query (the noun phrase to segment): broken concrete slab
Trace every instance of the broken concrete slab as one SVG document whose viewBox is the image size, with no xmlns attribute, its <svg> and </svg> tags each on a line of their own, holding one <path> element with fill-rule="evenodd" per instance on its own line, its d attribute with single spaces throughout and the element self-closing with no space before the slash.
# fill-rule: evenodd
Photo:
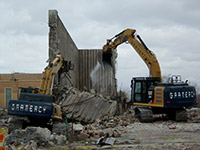
<svg viewBox="0 0 200 150">
<path fill-rule="evenodd" d="M 83 125 L 79 124 L 73 124 L 73 130 L 76 131 L 80 132 L 83 131 L 84 127 Z"/>
<path fill-rule="evenodd" d="M 99 95 L 95 95 L 85 91 L 79 91 L 78 89 L 66 86 L 65 87 L 59 88 L 58 87 L 58 91 L 56 93 L 59 104 L 62 108 L 63 113 L 65 113 L 68 119 L 73 119 L 79 121 L 81 121 L 87 123 L 92 123 L 96 121 L 96 120 L 106 116 L 112 116 L 115 114 L 117 107 L 117 102 L 113 100 L 103 98 L 103 97 Z"/>
</svg>

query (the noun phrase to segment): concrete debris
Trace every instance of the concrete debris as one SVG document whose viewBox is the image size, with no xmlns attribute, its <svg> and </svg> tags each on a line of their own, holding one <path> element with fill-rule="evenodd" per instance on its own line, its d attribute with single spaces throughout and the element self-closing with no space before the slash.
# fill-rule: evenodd
<svg viewBox="0 0 200 150">
<path fill-rule="evenodd" d="M 51 141 L 52 143 L 53 141 L 54 145 L 64 145 L 66 142 L 66 137 L 64 135 L 60 135 L 52 134 L 50 137 L 50 141 L 47 141 L 50 142 Z"/>
<path fill-rule="evenodd" d="M 83 125 L 79 124 L 75 124 L 73 125 L 73 129 L 76 133 L 77 132 L 83 131 L 84 127 Z"/>
<path fill-rule="evenodd" d="M 54 133 L 58 135 L 66 135 L 66 124 L 63 122 L 62 122 L 57 121 L 53 123 L 52 128 L 52 133 Z"/>
<path fill-rule="evenodd" d="M 60 103 L 60 107 L 61 106 L 64 113 L 66 114 L 67 118 L 77 120 L 75 121 L 79 121 L 87 123 L 92 123 L 96 121 L 98 119 L 100 119 L 105 116 L 113 116 L 115 113 L 117 109 L 117 101 L 112 100 L 108 99 L 105 98 L 100 95 L 91 94 L 91 93 L 84 91 L 82 91 L 82 92 L 75 88 L 66 86 L 62 88 L 57 92 L 56 91 L 57 98 Z"/>
<path fill-rule="evenodd" d="M 41 147 L 46 146 L 44 147 L 54 145 L 61 145 L 65 144 L 66 140 L 66 137 L 62 135 L 59 135 L 51 134 L 51 131 L 46 128 L 36 127 L 28 127 L 25 129 L 18 129 L 12 132 L 10 133 L 12 134 L 7 135 L 5 141 L 6 141 L 6 145 L 15 146 L 15 147 L 19 145 L 26 144 L 25 148 L 26 147 L 27 147 L 35 145 L 35 146 L 37 150 L 37 146 Z M 32 141 L 31 143 L 29 142 Z"/>
<path fill-rule="evenodd" d="M 23 144 L 25 143 L 21 144 L 19 143 L 15 143 L 11 145 L 11 144 L 7 146 L 6 145 L 6 150 L 19 150 L 17 149 L 22 150 L 38 150 L 39 147 L 38 146 L 36 142 L 32 141 L 31 141 L 28 143 Z"/>
<path fill-rule="evenodd" d="M 3 127 L 8 126 L 8 122 L 9 116 L 8 117 L 7 113 L 5 109 L 0 109 L 0 127 Z"/>
<path fill-rule="evenodd" d="M 129 112 L 127 112 L 120 116 L 110 117 L 105 117 L 102 119 L 97 119 L 94 123 L 90 124 L 82 125 L 79 123 L 69 123 L 68 126 L 69 140 L 72 141 L 76 141 L 74 140 L 81 141 L 86 141 L 94 139 L 97 140 L 101 138 L 105 139 L 101 141 L 99 141 L 99 145 L 103 145 L 108 144 L 112 145 L 113 138 L 120 138 L 124 128 L 135 121 L 133 114 Z"/>
<path fill-rule="evenodd" d="M 8 144 L 12 143 L 16 141 L 22 143 L 27 143 L 31 140 L 37 140 L 36 142 L 44 143 L 48 141 L 51 134 L 51 133 L 47 128 L 35 127 L 29 127 L 24 130 L 18 129 L 17 129 L 9 134 L 6 138 L 6 143 Z"/>
<path fill-rule="evenodd" d="M 102 137 L 98 139 L 96 144 L 99 145 L 114 145 L 115 139 L 116 138 L 110 137 L 105 136 L 103 137 Z"/>
<path fill-rule="evenodd" d="M 105 142 L 105 144 L 110 145 L 114 145 L 115 139 L 116 138 L 111 137 L 109 138 L 107 138 Z"/>
<path fill-rule="evenodd" d="M 174 124 L 170 124 L 168 125 L 169 129 L 176 129 L 176 126 Z"/>
<path fill-rule="evenodd" d="M 38 146 L 36 142 L 32 141 L 30 141 L 30 143 L 25 146 L 24 149 L 27 150 L 37 150 L 38 148 Z"/>
<path fill-rule="evenodd" d="M 199 107 L 197 108 L 192 108 L 188 110 L 188 121 L 191 122 L 196 123 L 200 123 L 200 108 Z"/>
<path fill-rule="evenodd" d="M 90 124 L 82 124 L 79 122 L 74 122 L 68 123 L 68 140 L 66 140 L 66 137 L 62 135 L 63 136 L 53 134 L 46 128 L 33 127 L 29 127 L 26 129 L 13 131 L 12 133 L 6 136 L 6 149 L 10 150 L 14 150 L 19 149 L 24 150 L 26 149 L 31 150 L 42 149 L 42 148 L 46 149 L 49 147 L 57 147 L 63 145 L 63 147 L 78 148 L 77 146 L 88 148 L 87 146 L 92 145 L 94 149 L 100 149 L 106 146 L 113 147 L 113 145 L 119 149 L 126 149 L 128 145 L 132 145 L 135 149 L 134 145 L 140 146 L 147 143 L 149 138 L 151 142 L 156 140 L 153 139 L 158 136 L 160 141 L 165 143 L 166 142 L 183 141 L 185 145 L 186 140 L 191 139 L 198 142 L 198 136 L 200 131 L 198 123 L 193 123 L 193 121 L 197 122 L 199 117 L 200 112 L 200 108 L 193 108 L 188 110 L 189 123 L 176 123 L 173 121 L 166 121 L 162 122 L 158 121 L 153 123 L 144 124 L 139 122 L 134 116 L 134 112 L 130 111 L 123 114 L 119 116 L 112 116 L 110 117 L 106 116 L 101 119 L 96 119 L 94 123 Z M 186 137 L 192 134 L 192 137 Z M 183 148 L 188 146 L 184 145 L 184 147 L 182 144 Z M 179 134 L 184 135 L 179 137 Z M 147 149 L 142 147 L 141 147 L 141 149 Z M 157 136 L 151 136 L 156 134 Z M 145 137 L 148 136 L 148 138 Z"/>
</svg>

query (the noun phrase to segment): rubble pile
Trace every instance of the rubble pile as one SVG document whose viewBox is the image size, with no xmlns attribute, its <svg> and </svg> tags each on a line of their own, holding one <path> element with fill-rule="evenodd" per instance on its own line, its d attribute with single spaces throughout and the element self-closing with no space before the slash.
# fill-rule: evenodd
<svg viewBox="0 0 200 150">
<path fill-rule="evenodd" d="M 60 100 L 60 103 L 65 111 L 67 116 L 69 117 L 74 115 L 74 120 L 70 120 L 73 122 L 67 123 L 67 135 L 60 135 L 52 134 L 47 128 L 35 127 L 29 127 L 25 129 L 18 129 L 14 131 L 7 135 L 5 141 L 6 141 L 7 149 L 10 150 L 17 149 L 17 148 L 34 150 L 44 148 L 62 146 L 62 145 L 66 146 L 71 144 L 80 145 L 97 145 L 110 145 L 125 144 L 134 142 L 138 143 L 138 140 L 130 140 L 124 139 L 124 135 L 129 134 L 129 129 L 134 130 L 134 134 L 138 130 L 139 126 L 143 126 L 149 127 L 148 130 L 152 130 L 149 124 L 144 124 L 138 123 L 138 120 L 135 116 L 133 108 L 119 116 L 115 116 L 114 113 L 111 113 L 114 105 L 104 98 L 98 95 L 93 94 L 86 92 L 81 92 L 73 88 L 69 88 L 66 92 L 61 93 L 63 96 L 59 96 Z M 194 108 L 188 109 L 188 122 L 193 123 L 200 123 L 200 108 Z M 8 120 L 10 116 L 7 115 L 5 111 L 2 110 L 2 114 L 0 122 L 2 128 L 6 129 L 8 125 Z M 176 130 L 180 128 L 179 126 L 173 124 L 169 124 L 168 129 L 172 130 Z M 98 108 L 93 102 L 99 104 L 96 99 L 106 104 Z M 78 116 L 79 113 L 85 113 L 86 109 L 88 111 L 84 119 L 83 115 Z M 106 114 L 100 111 L 102 109 L 104 112 L 106 108 L 110 110 Z M 69 102 L 71 97 L 75 102 Z M 72 104 L 67 106 L 65 109 L 65 104 Z M 133 125 L 135 125 L 135 129 L 131 129 Z M 92 107 L 96 107 L 95 111 Z M 104 109 L 103 106 L 108 106 Z M 92 121 L 91 120 L 92 118 L 96 118 Z M 89 101 L 91 97 L 92 102 Z M 85 119 L 88 117 L 89 119 Z M 138 125 L 136 129 L 137 123 Z M 99 116 L 95 117 L 92 116 Z"/>
<path fill-rule="evenodd" d="M 134 113 L 132 112 L 127 112 L 120 116 L 110 117 L 105 117 L 102 119 L 97 119 L 94 123 L 90 124 L 83 125 L 79 123 L 72 124 L 74 123 L 69 123 L 68 127 L 69 139 L 72 138 L 70 141 L 81 140 L 83 141 L 96 140 L 103 137 L 111 138 L 116 138 L 121 136 L 121 132 L 123 132 L 124 128 L 126 128 L 129 124 L 133 123 L 137 120 L 134 116 Z"/>
<path fill-rule="evenodd" d="M 107 117 L 106 116 L 104 117 L 100 120 L 98 120 L 94 123 L 92 123 L 96 126 L 94 127 L 103 128 L 113 128 L 119 126 L 126 126 L 130 124 L 136 122 L 134 121 L 138 121 L 138 120 L 135 116 L 135 114 L 133 110 L 130 110 L 126 112 L 121 115 L 117 116 Z"/>
<path fill-rule="evenodd" d="M 94 123 L 88 124 L 84 124 L 86 123 L 76 121 L 68 123 L 67 134 L 68 136 L 52 134 L 47 128 L 33 127 L 29 127 L 25 129 L 18 129 L 14 131 L 8 135 L 6 135 L 6 141 L 7 149 L 10 150 L 17 149 L 17 148 L 34 150 L 43 148 L 54 147 L 62 146 L 62 145 L 66 146 L 71 144 L 80 145 L 108 145 L 125 144 L 134 142 L 138 143 L 138 140 L 123 139 L 124 135 L 129 134 L 129 129 L 134 131 L 131 132 L 137 133 L 138 128 L 142 130 L 143 126 L 148 132 L 152 130 L 150 126 L 152 124 L 146 124 L 138 123 L 138 119 L 136 119 L 134 115 L 134 111 L 131 110 L 119 116 L 105 116 L 100 119 L 96 119 Z M 200 122 L 200 108 L 193 108 L 188 110 L 189 118 L 189 122 Z M 176 130 L 180 128 L 177 124 L 175 127 L 170 124 L 166 129 L 171 129 Z M 154 123 L 154 125 L 160 125 L 158 121 L 158 123 Z M 134 126 L 134 129 L 131 127 Z"/>
<path fill-rule="evenodd" d="M 63 86 L 65 87 L 59 88 L 59 91 L 54 95 L 56 95 L 59 102 L 59 104 L 62 108 L 62 111 L 66 114 L 67 118 L 87 123 L 92 123 L 96 121 L 97 119 L 101 119 L 104 116 L 112 116 L 116 113 L 117 107 L 117 101 L 112 100 L 108 97 L 107 99 L 100 95 L 99 94 L 91 93 L 84 91 L 79 91 L 78 89 L 71 87 Z"/>
<path fill-rule="evenodd" d="M 7 135 L 5 141 L 6 141 L 6 145 L 11 148 L 20 146 L 21 147 L 25 147 L 34 146 L 37 150 L 37 147 L 47 147 L 66 144 L 66 137 L 63 135 L 61 135 L 51 134 L 51 131 L 46 128 L 36 127 L 28 127 L 25 129 L 17 129 L 12 132 L 10 133 L 12 134 Z"/>
<path fill-rule="evenodd" d="M 121 135 L 120 131 L 117 130 L 117 128 L 112 128 L 98 129 L 92 124 L 93 125 L 89 125 L 83 126 L 80 124 L 74 124 L 72 128 L 70 129 L 69 130 L 70 135 L 74 137 L 78 140 L 82 140 L 87 141 L 93 139 L 98 139 L 103 136 L 107 135 L 109 137 L 120 137 Z M 81 128 L 77 128 L 77 126 L 81 126 L 83 127 Z M 70 136 L 69 138 L 71 138 Z"/>
<path fill-rule="evenodd" d="M 188 110 L 188 121 L 191 122 L 196 123 L 200 123 L 200 108 L 198 107 L 194 108 L 192 108 Z"/>
</svg>

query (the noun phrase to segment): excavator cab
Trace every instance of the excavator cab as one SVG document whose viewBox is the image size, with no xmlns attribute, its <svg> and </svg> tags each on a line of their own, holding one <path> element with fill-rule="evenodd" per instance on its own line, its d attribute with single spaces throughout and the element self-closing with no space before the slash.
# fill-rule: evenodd
<svg viewBox="0 0 200 150">
<path fill-rule="evenodd" d="M 136 78 L 132 78 L 131 83 L 131 100 L 134 104 L 134 102 L 139 103 L 148 103 L 149 101 L 148 92 L 150 88 L 155 86 L 160 80 L 160 78 L 156 77 L 134 77 Z"/>
</svg>

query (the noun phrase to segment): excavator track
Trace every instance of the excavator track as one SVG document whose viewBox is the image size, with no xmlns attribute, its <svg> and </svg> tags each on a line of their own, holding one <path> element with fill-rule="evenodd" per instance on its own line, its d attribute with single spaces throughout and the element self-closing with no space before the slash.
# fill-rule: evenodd
<svg viewBox="0 0 200 150">
<path fill-rule="evenodd" d="M 178 121 L 187 121 L 187 110 L 183 108 L 181 109 L 179 109 L 175 111 L 175 120 Z"/>
<path fill-rule="evenodd" d="M 136 115 L 140 122 L 141 122 L 145 123 L 154 121 L 152 109 L 151 108 L 141 107 L 136 107 L 135 110 Z"/>
<path fill-rule="evenodd" d="M 136 116 L 140 122 L 145 123 L 151 122 L 154 121 L 154 117 L 152 109 L 148 107 L 137 107 L 136 106 L 135 111 Z M 186 122 L 188 118 L 187 115 L 187 110 L 184 108 L 176 108 L 178 109 L 171 110 L 169 114 L 168 112 L 169 119 L 171 119 L 177 121 L 182 121 Z M 160 114 L 162 114 L 161 112 Z"/>
</svg>

